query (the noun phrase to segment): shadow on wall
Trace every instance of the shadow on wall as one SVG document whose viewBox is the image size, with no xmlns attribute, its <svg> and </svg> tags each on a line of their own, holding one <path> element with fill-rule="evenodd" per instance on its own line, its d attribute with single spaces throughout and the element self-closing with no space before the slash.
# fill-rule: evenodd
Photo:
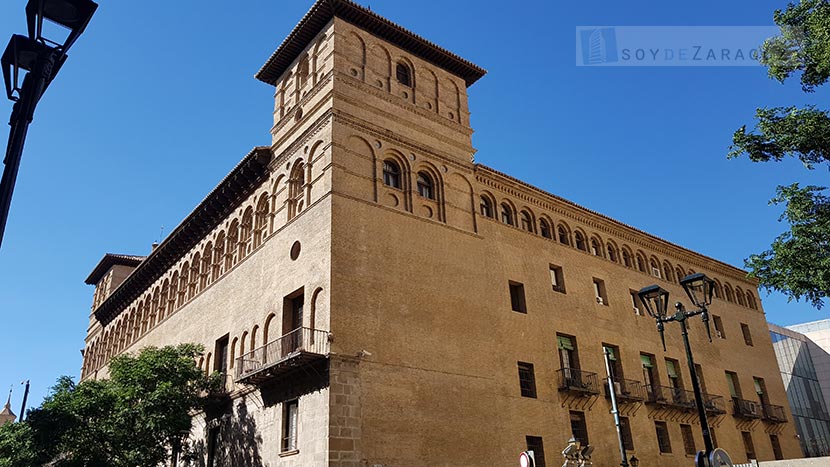
<svg viewBox="0 0 830 467">
<path fill-rule="evenodd" d="M 264 467 L 260 451 L 262 439 L 258 432 L 254 417 L 249 413 L 244 397 L 239 399 L 235 407 L 235 414 L 227 413 L 208 422 L 203 438 L 197 441 L 192 441 L 182 458 L 182 465 L 186 467 L 231 466 Z"/>
</svg>

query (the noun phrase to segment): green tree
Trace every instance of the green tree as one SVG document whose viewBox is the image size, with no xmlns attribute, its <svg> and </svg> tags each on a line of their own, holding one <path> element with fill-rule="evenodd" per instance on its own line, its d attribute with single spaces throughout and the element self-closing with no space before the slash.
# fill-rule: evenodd
<svg viewBox="0 0 830 467">
<path fill-rule="evenodd" d="M 27 467 L 53 461 L 60 467 L 127 467 L 159 465 L 170 458 L 170 453 L 183 434 L 190 431 L 192 410 L 203 407 L 206 395 L 217 387 L 217 377 L 206 377 L 194 362 L 203 350 L 200 345 L 183 344 L 176 347 L 169 346 L 161 348 L 149 347 L 142 349 L 137 356 L 121 355 L 113 358 L 109 365 L 110 379 L 89 380 L 76 384 L 68 377 L 61 377 L 41 406 L 30 411 L 25 422 L 14 424 L 15 428 L 0 429 L 0 467 Z"/>
<path fill-rule="evenodd" d="M 774 240 L 769 250 L 751 256 L 745 261 L 751 276 L 758 279 L 763 288 L 784 293 L 791 300 L 804 298 L 819 310 L 830 293 L 830 202 L 826 187 L 813 186 L 801 187 L 797 184 L 777 187 L 777 196 L 769 203 L 786 207 L 780 220 L 789 223 L 789 229 Z M 776 10 L 774 19 L 782 34 L 766 41 L 763 47 L 762 63 L 767 66 L 769 76 L 782 82 L 799 72 L 802 89 L 810 94 L 830 79 L 830 0 L 803 0 L 798 4 L 790 3 L 785 10 Z M 789 107 L 761 108 L 756 111 L 757 124 L 752 132 L 744 126 L 735 132 L 729 154 L 730 159 L 746 154 L 754 162 L 779 161 L 788 157 L 798 158 L 810 171 L 819 165 L 827 165 L 830 169 L 830 113 L 812 106 L 803 108 Z"/>
</svg>

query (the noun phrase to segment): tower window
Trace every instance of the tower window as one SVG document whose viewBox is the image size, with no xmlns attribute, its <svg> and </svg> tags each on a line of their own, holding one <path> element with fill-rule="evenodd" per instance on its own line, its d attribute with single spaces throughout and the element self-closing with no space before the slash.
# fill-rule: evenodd
<svg viewBox="0 0 830 467">
<path fill-rule="evenodd" d="M 419 172 L 417 179 L 417 188 L 419 195 L 425 198 L 430 199 L 435 199 L 434 186 L 433 180 L 429 175 L 424 172 Z"/>
<path fill-rule="evenodd" d="M 408 87 L 412 87 L 412 83 L 411 70 L 406 64 L 399 62 L 396 67 L 396 77 L 398 82 L 403 85 Z"/>
<path fill-rule="evenodd" d="M 386 160 L 383 164 L 383 181 L 385 185 L 394 188 L 401 189 L 401 173 L 399 165 L 395 162 L 390 160 Z"/>
<path fill-rule="evenodd" d="M 481 202 L 480 207 L 481 215 L 490 218 L 494 218 L 493 207 L 492 202 L 485 196 L 481 196 Z"/>
</svg>

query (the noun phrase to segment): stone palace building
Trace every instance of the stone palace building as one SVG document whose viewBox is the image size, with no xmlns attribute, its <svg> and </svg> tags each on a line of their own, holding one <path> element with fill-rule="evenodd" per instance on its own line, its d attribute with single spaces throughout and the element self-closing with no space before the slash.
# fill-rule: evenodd
<svg viewBox="0 0 830 467">
<path fill-rule="evenodd" d="M 112 356 L 152 346 L 192 342 L 206 346 L 199 366 L 228 376 L 214 407 L 196 417 L 190 441 L 205 466 L 340 466 L 345 467 L 516 466 L 520 451 L 534 449 L 538 466 L 556 465 L 570 436 L 595 446 L 594 465 L 609 466 L 620 463 L 616 434 L 606 388 L 603 347 L 610 348 L 626 448 L 648 466 L 686 465 L 702 445 L 679 328 L 667 327 L 667 352 L 634 291 L 654 282 L 681 298 L 680 277 L 702 271 L 717 281 L 713 323 L 714 344 L 708 343 L 700 321 L 691 324 L 691 337 L 716 443 L 738 461 L 799 457 L 800 451 L 756 286 L 742 270 L 678 246 L 475 162 L 466 89 L 486 74 L 483 69 L 349 0 L 318 0 L 256 75 L 276 90 L 271 145 L 253 148 L 148 257 L 106 254 L 85 281 L 95 286 L 81 378 L 103 378 Z"/>
</svg>

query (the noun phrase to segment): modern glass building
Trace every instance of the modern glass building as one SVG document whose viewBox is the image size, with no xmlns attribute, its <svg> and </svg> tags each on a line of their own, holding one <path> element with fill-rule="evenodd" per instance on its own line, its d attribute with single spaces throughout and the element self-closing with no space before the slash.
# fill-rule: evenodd
<svg viewBox="0 0 830 467">
<path fill-rule="evenodd" d="M 822 391 L 820 381 L 830 375 L 816 371 L 830 361 L 830 355 L 804 335 L 789 329 L 770 324 L 769 326 L 773 345 L 776 355 L 802 449 L 806 457 L 830 456 L 830 418 L 826 396 Z"/>
</svg>

